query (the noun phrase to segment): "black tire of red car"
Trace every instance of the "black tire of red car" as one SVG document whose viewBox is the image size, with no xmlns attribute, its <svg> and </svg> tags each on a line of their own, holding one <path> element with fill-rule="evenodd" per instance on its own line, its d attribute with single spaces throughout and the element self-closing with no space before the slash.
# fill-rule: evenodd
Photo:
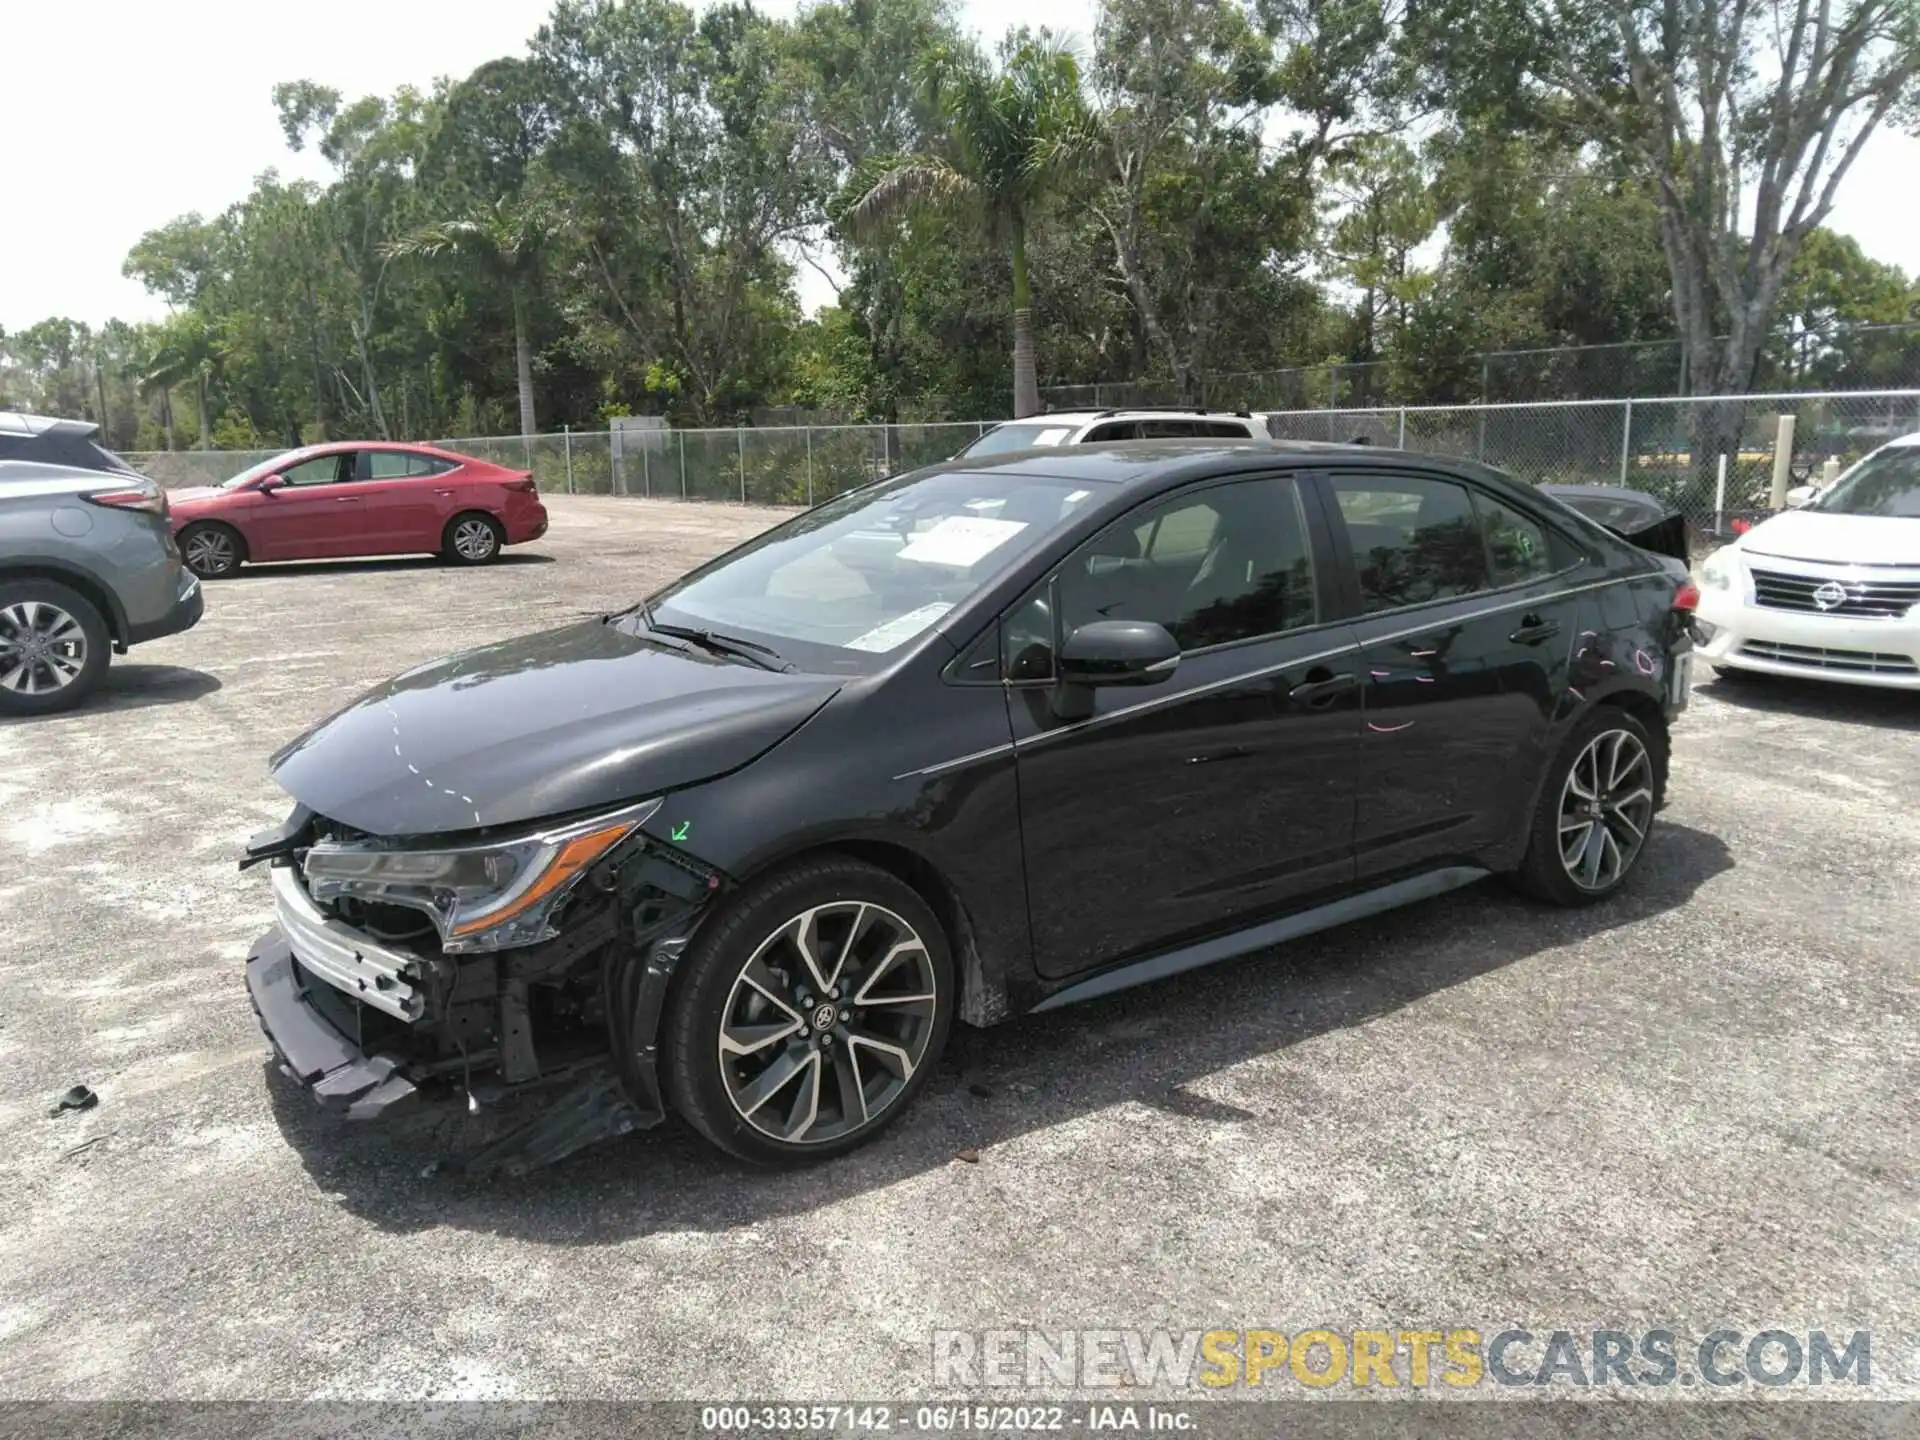
<svg viewBox="0 0 1920 1440">
<path fill-rule="evenodd" d="M 1573 727 L 1548 770 L 1530 823 L 1528 848 L 1519 868 L 1506 877 L 1524 893 L 1557 906 L 1577 907 L 1595 903 L 1617 892 L 1633 876 L 1650 836 L 1667 775 L 1667 738 L 1621 707 L 1598 704 Z M 1579 859 L 1569 859 L 1568 847 L 1574 848 Z"/>
<path fill-rule="evenodd" d="M 226 578 L 236 573 L 246 558 L 245 541 L 238 531 L 220 522 L 200 521 L 185 526 L 177 539 L 183 562 L 196 575 L 208 580 Z"/>
<path fill-rule="evenodd" d="M 939 921 L 918 893 L 893 875 L 850 857 L 829 855 L 798 862 L 750 884 L 703 926 L 676 973 L 663 1028 L 666 1098 L 692 1127 L 718 1147 L 748 1162 L 770 1166 L 804 1165 L 845 1153 L 872 1138 L 909 1106 L 932 1072 L 949 1034 L 955 994 L 950 946 Z M 819 967 L 810 971 L 793 940 L 814 916 L 809 947 Z M 752 1046 L 751 1053 L 726 1053 L 727 1043 Z"/>
<path fill-rule="evenodd" d="M 506 541 L 504 529 L 496 519 L 482 512 L 472 511 L 459 513 L 449 521 L 443 532 L 441 555 L 452 563 L 471 565 L 485 564 L 497 559 Z"/>
<path fill-rule="evenodd" d="M 98 608 L 84 596 L 65 585 L 36 577 L 0 581 L 0 716 L 36 716 L 64 710 L 80 704 L 96 688 L 109 663 L 110 635 Z"/>
</svg>

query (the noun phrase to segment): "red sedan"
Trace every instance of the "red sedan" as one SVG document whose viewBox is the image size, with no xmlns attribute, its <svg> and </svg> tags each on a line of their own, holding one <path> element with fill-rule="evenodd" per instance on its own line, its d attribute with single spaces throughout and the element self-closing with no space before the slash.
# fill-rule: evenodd
<svg viewBox="0 0 1920 1440">
<path fill-rule="evenodd" d="M 335 443 L 294 450 L 249 469 L 218 487 L 171 491 L 169 497 L 173 529 L 186 564 L 197 574 L 210 579 L 231 575 L 242 563 L 434 552 L 456 563 L 479 564 L 494 560 L 504 546 L 534 541 L 547 530 L 548 518 L 531 475 L 427 445 L 386 443 Z"/>
</svg>

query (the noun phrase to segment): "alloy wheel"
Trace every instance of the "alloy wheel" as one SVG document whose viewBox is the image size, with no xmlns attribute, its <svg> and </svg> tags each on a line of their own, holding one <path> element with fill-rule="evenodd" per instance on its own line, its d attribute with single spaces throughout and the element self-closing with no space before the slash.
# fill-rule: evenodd
<svg viewBox="0 0 1920 1440">
<path fill-rule="evenodd" d="M 720 1072 L 731 1104 L 743 1120 L 766 1136 L 791 1144 L 823 1144 L 875 1123 L 896 1104 L 924 1060 L 941 1002 L 931 958 L 920 935 L 900 915 L 870 902 L 842 901 L 810 907 L 762 939 L 734 981 L 721 1015 L 718 1043 Z"/>
<path fill-rule="evenodd" d="M 74 615 L 47 601 L 25 600 L 0 609 L 0 688 L 27 695 L 42 695 L 62 690 L 79 678 L 87 663 L 88 643 L 84 629 Z"/>
<path fill-rule="evenodd" d="M 189 537 L 184 553 L 184 558 L 189 568 L 201 576 L 223 575 L 237 564 L 237 551 L 232 535 L 215 527 L 197 531 Z"/>
<path fill-rule="evenodd" d="M 1561 863 L 1568 877 L 1583 890 L 1600 893 L 1616 885 L 1633 863 L 1645 840 L 1653 815 L 1652 762 L 1642 741 L 1625 729 L 1613 729 L 1597 734 L 1578 754 L 1562 788 L 1559 810 L 1558 839 Z"/>
<path fill-rule="evenodd" d="M 495 549 L 497 543 L 494 531 L 486 521 L 474 517 L 461 522 L 455 527 L 452 538 L 454 548 L 463 558 L 473 562 L 488 559 Z"/>
</svg>

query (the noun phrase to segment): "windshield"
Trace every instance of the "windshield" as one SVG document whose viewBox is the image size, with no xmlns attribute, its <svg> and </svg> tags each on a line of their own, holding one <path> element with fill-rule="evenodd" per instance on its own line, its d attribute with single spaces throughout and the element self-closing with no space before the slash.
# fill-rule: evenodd
<svg viewBox="0 0 1920 1440">
<path fill-rule="evenodd" d="M 1074 431 L 1072 425 L 1036 423 L 1002 424 L 990 431 L 959 453 L 961 457 L 973 457 L 1064 444 Z"/>
<path fill-rule="evenodd" d="M 1002 473 L 945 472 L 902 477 L 858 490 L 807 512 L 693 573 L 653 598 L 655 621 L 754 641 L 800 669 L 828 673 L 870 673 L 1056 530 L 1094 492 L 1070 480 Z"/>
<path fill-rule="evenodd" d="M 1823 512 L 1882 517 L 1920 518 L 1920 444 L 1887 447 L 1864 459 L 1807 508 Z"/>
</svg>

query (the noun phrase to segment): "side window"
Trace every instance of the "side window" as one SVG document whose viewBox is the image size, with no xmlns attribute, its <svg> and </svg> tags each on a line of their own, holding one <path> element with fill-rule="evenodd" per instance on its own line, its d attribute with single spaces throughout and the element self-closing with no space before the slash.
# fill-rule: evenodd
<svg viewBox="0 0 1920 1440">
<path fill-rule="evenodd" d="M 281 472 L 287 483 L 294 486 L 308 486 L 335 483 L 342 471 L 342 455 L 334 454 L 317 457 L 298 463 Z M 351 455 L 345 457 L 351 463 Z M 351 474 L 350 467 L 346 473 Z"/>
<path fill-rule="evenodd" d="M 1317 622 L 1313 567 L 1305 522 L 1295 484 L 1288 480 L 1263 479 L 1218 485 L 1168 498 L 1089 540 L 1060 568 L 1052 592 L 1061 636 L 1089 622 L 1105 619 L 1152 620 L 1165 626 L 1187 651 L 1297 629 Z M 1019 646 L 1009 646 L 1009 678 L 1044 678 L 1051 673 L 1051 655 L 1023 659 Z M 1024 626 L 1032 600 L 1009 617 L 1009 637 L 1030 639 L 1037 626 Z"/>
<path fill-rule="evenodd" d="M 1370 612 L 1437 601 L 1490 588 L 1487 560 L 1471 497 L 1465 486 L 1426 478 L 1365 475 L 1333 477 L 1332 486 L 1358 571 L 1363 607 Z"/>
<path fill-rule="evenodd" d="M 1196 427 L 1198 433 L 1210 437 L 1240 439 L 1253 438 L 1254 432 L 1251 426 L 1242 422 L 1213 421 L 1200 423 Z"/>
<path fill-rule="evenodd" d="M 1476 491 L 1473 497 L 1490 565 L 1492 584 L 1496 587 L 1514 584 L 1551 575 L 1559 567 L 1543 527 L 1491 496 Z"/>
<path fill-rule="evenodd" d="M 1143 439 L 1191 438 L 1199 432 L 1195 422 L 1188 420 L 1156 420 L 1141 421 L 1140 433 Z"/>
<path fill-rule="evenodd" d="M 438 473 L 439 463 L 430 458 L 405 452 L 380 450 L 366 452 L 368 465 L 367 478 L 375 480 L 421 476 Z"/>
<path fill-rule="evenodd" d="M 1084 437 L 1082 443 L 1137 439 L 1140 432 L 1139 422 L 1130 421 L 1116 421 L 1097 426 Z"/>
</svg>

